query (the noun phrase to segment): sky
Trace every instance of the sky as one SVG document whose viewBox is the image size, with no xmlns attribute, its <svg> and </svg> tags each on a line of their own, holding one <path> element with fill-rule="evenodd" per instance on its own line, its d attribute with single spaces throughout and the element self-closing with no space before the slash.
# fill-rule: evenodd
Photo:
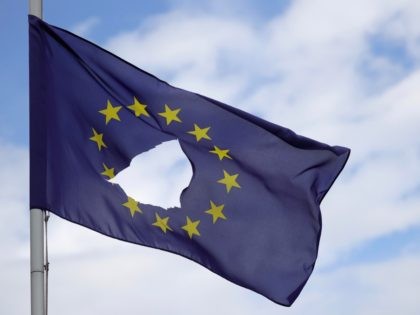
<svg viewBox="0 0 420 315">
<path fill-rule="evenodd" d="M 314 272 L 292 308 L 282 307 L 255 293 L 235 285 L 190 261 L 175 255 L 115 240 L 52 216 L 49 222 L 49 253 L 51 265 L 49 287 L 49 305 L 51 314 L 221 314 L 291 314 L 350 314 L 355 315 L 418 314 L 420 307 L 420 100 L 420 2 L 416 0 L 358 0 L 343 2 L 331 0 L 282 1 L 232 0 L 194 1 L 190 0 L 120 1 L 44 1 L 44 19 L 51 24 L 65 28 L 96 43 L 173 85 L 208 96 L 247 111 L 306 136 L 329 144 L 350 147 L 353 152 L 346 167 L 322 203 L 323 229 L 318 260 Z M 0 192 L 0 281 L 0 314 L 29 314 L 29 194 L 27 2 L 0 0 L 0 38 L 1 42 L 0 75 L 0 174 L 2 181 Z M 140 195 L 145 202 L 165 206 L 174 206 L 182 189 L 187 186 L 193 172 L 176 142 L 169 142 L 136 158 L 131 167 L 114 179 L 133 197 Z M 153 185 L 145 185 L 138 178 L 150 179 Z"/>
</svg>

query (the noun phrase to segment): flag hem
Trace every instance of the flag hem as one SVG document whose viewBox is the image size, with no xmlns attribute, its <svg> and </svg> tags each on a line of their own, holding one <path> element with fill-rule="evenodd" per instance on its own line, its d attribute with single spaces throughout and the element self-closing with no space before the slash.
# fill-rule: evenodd
<svg viewBox="0 0 420 315">
<path fill-rule="evenodd" d="M 261 296 L 277 304 L 282 306 L 289 307 L 294 303 L 295 299 L 289 304 L 279 302 L 253 289 L 239 283 L 235 281 L 228 277 L 223 276 L 216 272 L 211 269 L 211 267 L 205 265 L 198 261 L 192 259 L 192 258 L 177 252 L 174 252 L 164 248 L 150 246 L 146 244 L 138 243 L 130 241 L 129 240 L 110 235 L 104 232 L 85 225 L 76 221 L 62 216 L 49 208 L 45 207 L 41 207 L 32 205 L 31 208 L 39 208 L 50 212 L 56 215 L 60 218 L 75 224 L 101 234 L 107 237 L 128 243 L 145 247 L 153 249 L 157 249 L 171 254 L 174 254 L 187 259 L 201 266 L 215 274 L 223 279 L 227 280 L 233 284 L 256 293 Z M 304 287 L 312 272 L 312 270 L 305 282 L 301 284 L 300 288 Z"/>
</svg>

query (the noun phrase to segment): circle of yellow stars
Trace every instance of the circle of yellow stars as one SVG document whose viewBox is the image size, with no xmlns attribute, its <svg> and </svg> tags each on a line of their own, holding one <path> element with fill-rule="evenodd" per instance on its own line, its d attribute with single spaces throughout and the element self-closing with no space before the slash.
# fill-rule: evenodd
<svg viewBox="0 0 420 315">
<path fill-rule="evenodd" d="M 174 123 L 183 123 L 180 117 L 181 108 L 174 107 L 164 104 L 163 111 L 156 113 L 163 119 L 167 127 Z M 104 116 L 105 122 L 105 126 L 113 121 L 122 122 L 119 113 L 123 106 L 114 106 L 110 100 L 107 100 L 106 107 L 97 111 Z M 223 169 L 223 177 L 217 180 L 216 182 L 225 186 L 228 195 L 233 188 L 242 188 L 237 181 L 239 174 L 231 174 L 227 171 Z M 214 202 L 210 200 L 210 208 L 204 211 L 204 213 L 210 215 L 214 225 L 220 220 L 228 220 L 224 213 L 225 204 L 218 205 Z M 209 134 L 211 126 L 201 127 L 194 122 L 192 130 L 186 132 L 194 137 L 197 143 L 203 140 L 212 140 Z M 187 215 L 185 225 L 179 227 L 185 231 L 190 239 L 196 236 L 200 236 L 199 227 L 201 221 L 192 219 Z M 150 117 L 146 104 L 144 104 L 135 97 L 133 97 L 133 103 L 126 107 L 137 117 Z M 161 217 L 158 213 L 155 213 L 155 220 L 151 225 L 158 228 L 165 234 L 169 231 L 174 232 L 169 223 L 170 217 L 166 216 Z M 139 202 L 127 195 L 127 200 L 121 205 L 129 210 L 131 216 L 133 219 L 136 213 L 142 214 L 143 212 L 139 206 Z M 92 128 L 92 136 L 88 139 L 95 143 L 99 151 L 107 148 L 104 138 L 104 134 Z M 215 145 L 209 153 L 216 155 L 219 160 L 228 159 L 233 160 L 229 154 L 230 150 L 221 148 Z M 103 163 L 101 174 L 108 180 L 115 178 L 115 169 Z"/>
</svg>

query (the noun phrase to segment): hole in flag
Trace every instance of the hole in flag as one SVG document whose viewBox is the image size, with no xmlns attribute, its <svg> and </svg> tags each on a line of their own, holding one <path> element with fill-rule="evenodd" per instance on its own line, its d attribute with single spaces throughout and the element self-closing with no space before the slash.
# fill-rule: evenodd
<svg viewBox="0 0 420 315">
<path fill-rule="evenodd" d="M 150 150 L 137 156 L 132 160 L 131 165 L 116 175 L 111 181 L 120 185 L 127 195 L 142 203 L 155 205 L 163 208 L 180 207 L 180 196 L 183 189 L 188 186 L 192 177 L 192 171 L 191 166 L 187 158 L 183 152 L 177 140 L 172 140 L 161 144 Z"/>
</svg>

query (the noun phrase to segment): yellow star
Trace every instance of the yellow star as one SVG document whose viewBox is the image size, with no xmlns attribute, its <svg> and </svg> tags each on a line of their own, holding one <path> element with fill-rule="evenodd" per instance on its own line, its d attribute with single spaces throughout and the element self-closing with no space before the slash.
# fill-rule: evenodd
<svg viewBox="0 0 420 315">
<path fill-rule="evenodd" d="M 217 181 L 218 183 L 226 185 L 227 192 L 229 193 L 232 187 L 242 188 L 239 185 L 236 180 L 239 174 L 235 174 L 231 175 L 227 172 L 224 170 L 223 169 L 224 174 L 224 178 L 221 179 Z"/>
<path fill-rule="evenodd" d="M 192 239 L 193 235 L 201 236 L 197 228 L 200 222 L 200 220 L 195 221 L 191 221 L 191 220 L 187 215 L 187 221 L 186 225 L 185 225 L 181 228 L 186 231 L 191 239 Z"/>
<path fill-rule="evenodd" d="M 194 124 L 194 131 L 189 131 L 188 133 L 193 135 L 197 138 L 196 139 L 197 142 L 204 138 L 205 139 L 211 140 L 211 139 L 207 134 L 208 130 L 209 132 L 210 127 L 202 128 L 201 128 L 196 124 Z"/>
<path fill-rule="evenodd" d="M 104 109 L 99 111 L 99 113 L 103 114 L 105 117 L 105 121 L 107 125 L 110 120 L 114 119 L 118 121 L 121 121 L 118 115 L 119 110 L 123 107 L 121 106 L 115 106 L 114 108 L 109 100 L 107 102 L 107 107 Z"/>
<path fill-rule="evenodd" d="M 225 149 L 221 149 L 216 146 L 214 146 L 214 150 L 208 151 L 217 155 L 218 155 L 220 161 L 221 160 L 224 158 L 233 159 L 229 156 L 228 152 L 231 150 Z"/>
<path fill-rule="evenodd" d="M 156 221 L 151 225 L 158 227 L 159 227 L 165 234 L 167 230 L 172 231 L 168 224 L 169 217 L 166 217 L 162 218 L 157 214 L 159 213 L 155 213 L 156 219 Z"/>
<path fill-rule="evenodd" d="M 132 105 L 126 106 L 133 111 L 136 117 L 138 117 L 142 115 L 149 117 L 149 115 L 147 111 L 146 110 L 147 105 L 143 104 L 138 101 L 136 97 L 134 97 L 134 102 Z"/>
<path fill-rule="evenodd" d="M 106 163 L 103 163 L 104 171 L 100 174 L 108 177 L 108 179 L 111 179 L 115 177 L 114 170 L 114 168 L 109 168 L 104 164 Z"/>
<path fill-rule="evenodd" d="M 130 210 L 131 215 L 133 218 L 136 212 L 142 213 L 142 210 L 139 208 L 138 203 L 137 201 L 130 197 L 128 197 L 128 201 L 123 204 L 122 205 Z"/>
<path fill-rule="evenodd" d="M 179 113 L 181 109 L 179 108 L 172 110 L 169 106 L 165 104 L 165 111 L 158 114 L 166 119 L 166 124 L 168 125 L 173 121 L 182 122 L 180 118 L 178 117 L 178 113 Z"/>
<path fill-rule="evenodd" d="M 101 150 L 101 148 L 104 147 L 106 148 L 107 147 L 104 142 L 103 139 L 103 134 L 101 133 L 97 133 L 95 129 L 93 127 L 92 130 L 94 135 L 90 138 L 89 139 L 97 143 L 98 149 L 100 152 Z"/>
<path fill-rule="evenodd" d="M 210 200 L 211 208 L 208 210 L 204 212 L 212 215 L 213 219 L 213 223 L 217 223 L 216 222 L 219 218 L 221 219 L 225 219 L 226 221 L 226 218 L 223 213 L 224 205 L 224 204 L 217 206 L 211 201 Z"/>
</svg>

